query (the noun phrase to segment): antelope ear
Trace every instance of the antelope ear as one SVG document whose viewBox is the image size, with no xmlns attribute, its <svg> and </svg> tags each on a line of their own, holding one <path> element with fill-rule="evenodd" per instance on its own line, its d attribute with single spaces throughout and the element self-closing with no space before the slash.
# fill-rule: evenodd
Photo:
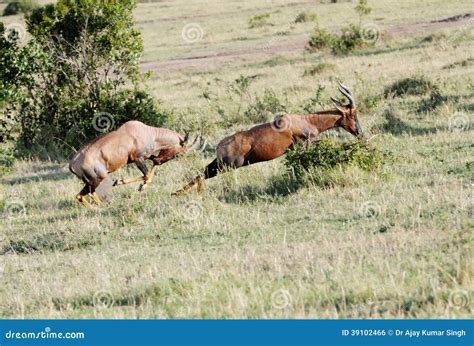
<svg viewBox="0 0 474 346">
<path fill-rule="evenodd" d="M 338 109 L 342 114 L 344 118 L 345 116 L 345 111 L 343 109 L 343 105 L 336 99 L 332 97 L 330 97 L 333 103 L 337 110 Z"/>
</svg>

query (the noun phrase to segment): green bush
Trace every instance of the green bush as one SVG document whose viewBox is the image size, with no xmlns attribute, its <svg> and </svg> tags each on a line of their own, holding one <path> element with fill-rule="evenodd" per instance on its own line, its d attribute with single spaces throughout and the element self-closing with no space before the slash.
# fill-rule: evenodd
<svg viewBox="0 0 474 346">
<path fill-rule="evenodd" d="M 15 161 L 15 159 L 13 149 L 7 146 L 3 145 L 0 144 L 0 176 L 1 176 L 9 172 Z"/>
<path fill-rule="evenodd" d="M 14 15 L 21 13 L 27 13 L 33 10 L 39 6 L 35 0 L 20 0 L 18 1 L 10 1 L 5 8 L 3 14 L 3 16 L 7 16 Z"/>
<path fill-rule="evenodd" d="M 250 18 L 248 22 L 249 28 L 257 28 L 269 25 L 271 25 L 271 23 L 269 23 L 270 13 L 267 13 L 263 14 L 255 15 L 254 17 Z"/>
<path fill-rule="evenodd" d="M 365 42 L 362 38 L 362 31 L 360 27 L 352 24 L 348 25 L 350 26 L 344 27 L 341 31 L 341 35 L 337 39 L 333 40 L 332 51 L 335 54 L 346 54 L 354 50 L 362 48 L 371 45 Z"/>
<path fill-rule="evenodd" d="M 264 93 L 262 97 L 257 96 L 254 102 L 245 110 L 244 115 L 247 119 L 254 123 L 256 123 L 268 121 L 269 118 L 274 117 L 277 113 L 286 111 L 286 106 L 282 103 L 276 95 L 274 91 L 270 89 L 265 89 Z"/>
<path fill-rule="evenodd" d="M 306 47 L 307 51 L 313 52 L 326 49 L 331 49 L 332 54 L 347 54 L 357 49 L 359 49 L 373 46 L 376 41 L 371 39 L 367 40 L 363 40 L 363 34 L 362 29 L 359 25 L 350 24 L 349 26 L 342 28 L 341 33 L 339 36 L 328 32 L 328 31 L 317 26 L 314 30 Z"/>
<path fill-rule="evenodd" d="M 307 22 L 316 21 L 318 16 L 317 15 L 316 13 L 308 12 L 307 12 L 303 11 L 305 12 L 300 12 L 295 18 L 294 23 L 302 23 Z"/>
<path fill-rule="evenodd" d="M 99 2 L 87 0 L 60 0 L 56 3 L 37 8 L 27 16 L 28 31 L 31 35 L 31 40 L 21 48 L 16 37 L 5 38 L 2 34 L 0 38 L 1 60 L 1 101 L 7 101 L 8 105 L 0 119 L 14 119 L 20 128 L 18 148 L 43 152 L 40 147 L 51 146 L 53 138 L 67 142 L 73 146 L 79 146 L 100 134 L 93 125 L 95 115 L 104 111 L 112 115 L 115 126 L 132 119 L 140 120 L 152 125 L 162 125 L 170 114 L 162 111 L 156 101 L 144 91 L 143 79 L 139 71 L 140 58 L 143 50 L 141 35 L 133 26 L 133 10 L 136 4 L 134 0 L 112 0 Z"/>
<path fill-rule="evenodd" d="M 432 90 L 436 87 L 431 81 L 420 75 L 421 76 L 410 77 L 404 78 L 397 81 L 388 86 L 384 90 L 384 97 L 386 98 L 391 96 L 394 97 L 401 97 L 409 95 L 413 95 L 417 96 L 426 94 Z"/>
<path fill-rule="evenodd" d="M 313 145 L 298 145 L 293 149 L 287 151 L 285 158 L 285 164 L 287 168 L 291 170 L 298 182 L 303 184 L 310 183 L 323 187 L 331 185 L 335 182 L 331 179 L 336 171 L 352 166 L 356 166 L 366 171 L 378 171 L 383 165 L 386 155 L 374 146 L 364 141 L 353 141 L 345 143 L 340 143 L 332 141 L 328 139 L 324 139 L 317 142 Z"/>
<path fill-rule="evenodd" d="M 316 26 L 310 39 L 306 47 L 307 51 L 314 52 L 323 49 L 331 48 L 333 45 L 337 37 L 326 30 Z"/>
</svg>

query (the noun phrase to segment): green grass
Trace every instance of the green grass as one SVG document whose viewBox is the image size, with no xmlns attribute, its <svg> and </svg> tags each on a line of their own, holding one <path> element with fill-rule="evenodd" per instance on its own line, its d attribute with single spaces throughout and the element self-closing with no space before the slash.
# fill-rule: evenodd
<svg viewBox="0 0 474 346">
<path fill-rule="evenodd" d="M 474 47 L 472 33 L 459 34 L 462 27 L 445 28 L 443 41 L 422 39 L 437 32 L 427 31 L 396 35 L 354 55 L 332 57 L 331 53 L 302 53 L 315 23 L 293 23 L 296 16 L 308 8 L 318 15 L 320 26 L 334 32 L 357 19 L 350 2 L 310 5 L 287 1 L 219 2 L 214 7 L 199 1 L 140 3 L 135 16 L 145 38 L 145 62 L 242 51 L 245 55 L 224 57 L 202 65 L 175 67 L 176 61 L 154 73 L 148 88 L 178 115 L 169 126 L 181 131 L 191 125 L 204 133 L 210 144 L 209 150 L 173 161 L 161 167 L 150 188 L 141 194 L 134 185 L 117 187 L 103 208 L 85 209 L 73 197 L 83 186 L 67 169 L 67 162 L 52 157 L 50 161 L 20 160 L 0 180 L 0 206 L 3 210 L 0 231 L 0 316 L 6 318 L 321 318 L 464 318 L 472 316 L 473 271 L 472 174 L 474 79 L 470 70 Z M 367 172 L 355 166 L 336 173 L 339 183 L 331 187 L 295 186 L 288 182 L 283 158 L 234 171 L 207 181 L 205 193 L 176 198 L 169 196 L 213 159 L 213 147 L 228 134 L 251 127 L 244 111 L 265 99 L 265 90 L 272 91 L 272 100 L 291 112 L 330 106 L 329 96 L 338 97 L 337 79 L 351 87 L 359 104 L 359 120 L 367 138 L 373 138 L 381 150 L 391 153 L 394 159 L 386 162 L 380 172 Z M 373 10 L 368 19 L 390 33 L 392 27 L 445 18 L 470 11 L 470 1 L 425 1 L 422 9 L 415 0 L 403 0 L 395 7 L 386 0 L 369 2 Z M 399 80 L 422 75 L 436 84 L 443 99 L 440 104 L 430 92 L 384 98 L 384 90 Z M 203 38 L 192 44 L 181 39 L 182 27 L 188 23 L 199 23 Z M 248 29 L 248 18 L 270 12 L 272 26 Z M 323 135 L 337 141 L 353 140 L 347 133 L 333 131 Z M 133 167 L 114 173 L 114 177 L 137 176 L 140 171 Z M 298 42 L 302 50 L 270 50 Z M 9 23 L 22 21 L 19 16 L 1 18 Z M 240 95 L 230 89 L 239 85 Z"/>
</svg>

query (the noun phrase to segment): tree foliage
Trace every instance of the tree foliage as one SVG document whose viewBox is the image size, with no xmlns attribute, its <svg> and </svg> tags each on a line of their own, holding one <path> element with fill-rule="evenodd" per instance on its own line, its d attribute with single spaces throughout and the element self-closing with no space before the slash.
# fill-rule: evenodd
<svg viewBox="0 0 474 346">
<path fill-rule="evenodd" d="M 26 16 L 27 29 L 32 39 L 21 48 L 17 38 L 9 37 L 2 41 L 2 50 L 7 53 L 1 61 L 2 67 L 1 83 L 5 88 L 7 95 L 1 95 L 8 103 L 5 118 L 13 118 L 19 127 L 19 142 L 22 147 L 29 149 L 50 144 L 53 137 L 74 145 L 79 145 L 100 134 L 94 127 L 93 120 L 97 114 L 105 112 L 111 114 L 115 127 L 130 119 L 146 120 L 148 124 L 158 126 L 166 120 L 167 113 L 160 110 L 156 101 L 143 90 L 144 77 L 139 73 L 139 64 L 143 48 L 141 35 L 133 26 L 133 10 L 136 4 L 134 0 L 60 0 L 55 4 L 50 4 L 36 9 Z"/>
</svg>

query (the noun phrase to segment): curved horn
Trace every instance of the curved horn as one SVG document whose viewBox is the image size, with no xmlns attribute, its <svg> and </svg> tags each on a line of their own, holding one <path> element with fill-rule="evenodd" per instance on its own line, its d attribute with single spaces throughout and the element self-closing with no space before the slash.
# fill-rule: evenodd
<svg viewBox="0 0 474 346">
<path fill-rule="evenodd" d="M 354 108 L 355 106 L 355 102 L 354 97 L 348 87 L 344 86 L 341 82 L 338 81 L 339 86 L 339 90 L 342 94 L 348 98 L 350 108 Z"/>
<path fill-rule="evenodd" d="M 180 144 L 181 146 L 185 146 L 187 143 L 189 139 L 189 132 L 185 132 L 185 135 L 183 139 L 181 141 L 180 139 Z"/>
</svg>

